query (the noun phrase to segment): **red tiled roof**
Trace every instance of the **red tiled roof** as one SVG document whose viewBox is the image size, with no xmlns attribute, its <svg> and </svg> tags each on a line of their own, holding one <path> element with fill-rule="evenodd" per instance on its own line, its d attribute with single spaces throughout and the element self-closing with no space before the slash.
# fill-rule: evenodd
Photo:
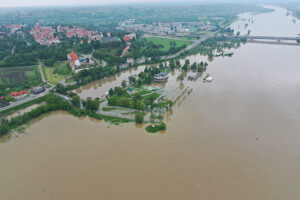
<svg viewBox="0 0 300 200">
<path fill-rule="evenodd" d="M 11 95 L 15 97 L 18 96 L 25 94 L 27 94 L 27 91 L 23 90 L 24 91 L 16 92 L 11 92 Z"/>
<path fill-rule="evenodd" d="M 79 60 L 78 55 L 77 57 L 76 53 L 72 52 L 70 54 L 70 58 L 73 60 Z"/>
<path fill-rule="evenodd" d="M 130 37 L 124 37 L 125 42 L 126 41 L 130 41 L 131 40 Z"/>
</svg>

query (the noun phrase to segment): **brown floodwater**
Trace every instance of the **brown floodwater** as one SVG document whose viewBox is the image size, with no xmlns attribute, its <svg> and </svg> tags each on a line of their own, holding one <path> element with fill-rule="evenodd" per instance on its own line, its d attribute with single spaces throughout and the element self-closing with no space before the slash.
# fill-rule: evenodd
<svg viewBox="0 0 300 200">
<path fill-rule="evenodd" d="M 259 44 L 246 44 L 235 50 L 233 57 L 218 57 L 209 63 L 208 71 L 215 80 L 211 83 L 203 83 L 200 78 L 195 82 L 183 81 L 184 86 L 193 88 L 193 91 L 180 106 L 176 105 L 167 118 L 167 131 L 155 134 L 146 133 L 143 127 L 137 127 L 132 123 L 117 126 L 101 121 L 84 118 L 75 118 L 64 112 L 56 112 L 47 117 L 42 118 L 28 127 L 25 134 L 0 144 L 0 200 L 45 200 L 49 199 L 62 200 L 102 199 L 109 200 L 121 199 L 164 200 L 186 199 L 193 200 L 205 199 L 214 200 L 265 200 L 300 199 L 299 187 L 300 183 L 300 77 L 300 47 Z M 291 35 L 289 26 L 299 26 L 300 22 L 289 23 L 290 16 L 286 17 L 283 9 L 276 8 L 274 12 L 254 16 L 253 32 L 261 28 L 260 24 L 265 23 L 269 30 L 263 27 L 268 34 L 287 29 L 286 35 Z M 91 95 L 97 91 L 106 91 L 105 83 L 96 82 L 86 88 L 81 88 L 81 94 Z M 165 88 L 177 87 L 180 83 L 171 78 Z M 190 56 L 191 62 L 205 60 L 200 56 Z M 109 86 L 122 81 L 118 78 L 114 81 L 108 82 Z M 300 29 L 295 29 L 295 36 Z M 281 32 L 283 37 L 286 32 Z"/>
</svg>

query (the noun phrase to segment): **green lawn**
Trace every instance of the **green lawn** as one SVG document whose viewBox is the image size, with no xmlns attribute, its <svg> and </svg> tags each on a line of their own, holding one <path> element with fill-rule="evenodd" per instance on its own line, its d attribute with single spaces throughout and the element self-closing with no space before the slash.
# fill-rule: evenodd
<svg viewBox="0 0 300 200">
<path fill-rule="evenodd" d="M 46 78 L 50 83 L 55 84 L 59 83 L 62 80 L 68 76 L 71 75 L 71 70 L 67 73 L 60 74 L 56 73 L 55 74 L 55 70 L 57 71 L 58 69 L 63 72 L 67 70 L 62 70 L 66 68 L 67 68 L 66 63 L 64 62 L 59 64 L 58 64 L 52 67 L 47 67 L 45 66 L 43 67 Z"/>
<path fill-rule="evenodd" d="M 189 46 L 188 45 L 192 43 L 190 42 L 178 40 L 169 39 L 165 38 L 160 38 L 150 37 L 145 39 L 147 39 L 147 40 L 152 42 L 157 45 L 161 44 L 162 45 L 165 47 L 161 48 L 162 51 L 169 51 L 169 50 L 171 47 L 171 42 L 175 43 L 175 47 L 180 47 L 185 44 L 185 45 Z"/>
<path fill-rule="evenodd" d="M 113 111 L 113 110 L 117 110 L 119 108 L 107 107 L 103 107 L 103 109 L 102 110 L 106 112 Z"/>
</svg>

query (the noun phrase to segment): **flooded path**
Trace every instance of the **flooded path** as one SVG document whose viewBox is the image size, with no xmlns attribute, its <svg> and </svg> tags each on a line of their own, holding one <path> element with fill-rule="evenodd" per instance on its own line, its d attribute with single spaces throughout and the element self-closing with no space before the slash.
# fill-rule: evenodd
<svg viewBox="0 0 300 200">
<path fill-rule="evenodd" d="M 300 85 L 300 48 L 296 46 L 289 46 L 254 44 L 247 44 L 234 51 L 233 57 L 218 57 L 208 64 L 208 71 L 214 78 L 213 83 L 203 83 L 200 78 L 195 82 L 184 81 L 183 85 L 192 87 L 193 91 L 182 105 L 174 107 L 173 112 L 167 118 L 167 131 L 155 134 L 146 133 L 143 127 L 137 127 L 132 123 L 116 126 L 100 121 L 87 118 L 75 118 L 63 112 L 56 112 L 32 125 L 26 130 L 29 134 L 19 138 L 14 138 L 5 143 L 0 144 L 0 199 L 17 200 L 45 200 L 49 199 L 62 200 L 102 199 L 109 200 L 121 199 L 162 200 L 188 199 L 193 200 L 205 199 L 214 200 L 265 200 L 300 199 L 299 187 L 300 183 L 300 95 L 299 91 Z M 251 28 L 252 33 L 286 36 L 297 35 L 298 29 L 289 26 L 299 26 L 300 21 L 290 24 L 272 23 L 283 21 L 291 17 L 285 15 L 284 9 L 276 8 L 275 12 L 253 16 L 254 22 Z M 80 92 L 85 96 L 91 96 L 97 91 L 101 94 L 104 84 L 94 83 Z M 177 87 L 180 83 L 171 78 L 165 88 Z M 200 56 L 190 56 L 191 63 L 205 60 Z M 122 77 L 106 85 L 121 84 Z M 265 23 L 266 28 L 261 23 Z"/>
</svg>

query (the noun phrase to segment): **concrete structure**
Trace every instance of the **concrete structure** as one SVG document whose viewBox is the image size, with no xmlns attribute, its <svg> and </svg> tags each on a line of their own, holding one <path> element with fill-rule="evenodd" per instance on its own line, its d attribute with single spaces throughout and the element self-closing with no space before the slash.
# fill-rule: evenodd
<svg viewBox="0 0 300 200">
<path fill-rule="evenodd" d="M 235 39 L 240 39 L 245 38 L 249 40 L 273 40 L 278 41 L 278 42 L 283 40 L 286 41 L 297 41 L 295 42 L 300 43 L 300 37 L 283 37 L 267 36 L 227 36 L 228 38 Z"/>
</svg>

